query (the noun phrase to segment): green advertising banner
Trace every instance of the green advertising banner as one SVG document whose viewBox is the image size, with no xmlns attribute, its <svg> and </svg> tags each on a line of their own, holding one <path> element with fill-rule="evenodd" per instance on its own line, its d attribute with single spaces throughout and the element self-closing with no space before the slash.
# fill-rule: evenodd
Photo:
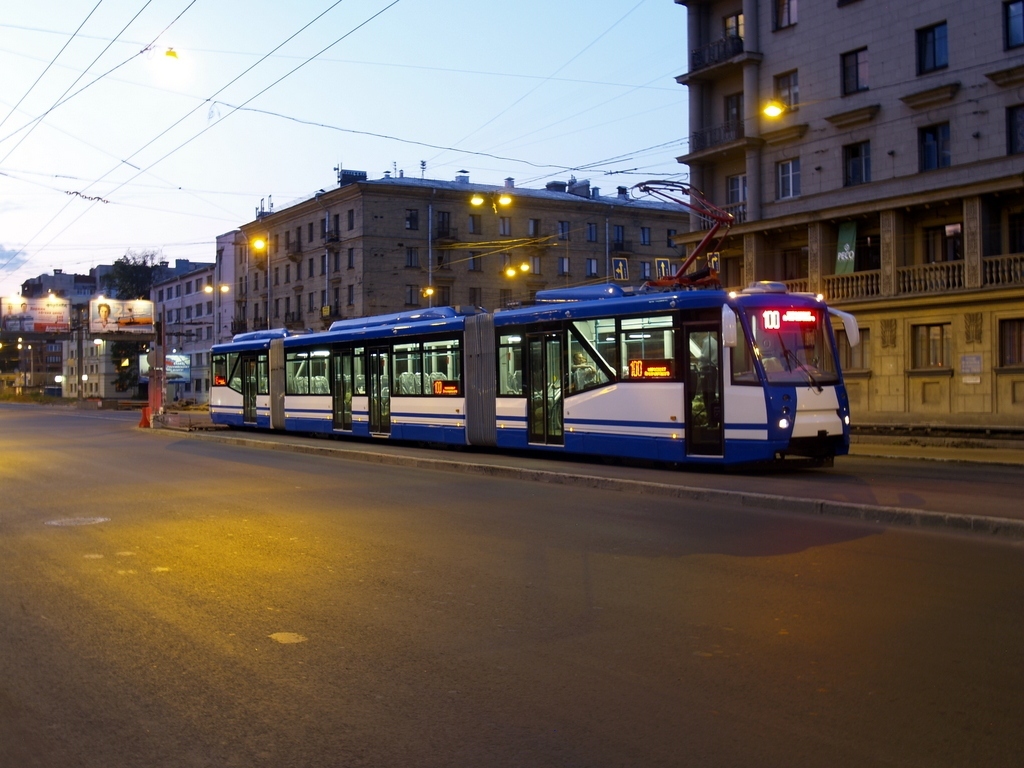
<svg viewBox="0 0 1024 768">
<path fill-rule="evenodd" d="M 856 222 L 847 222 L 840 225 L 838 239 L 838 243 L 835 266 L 835 274 L 853 274 L 855 270 Z"/>
</svg>

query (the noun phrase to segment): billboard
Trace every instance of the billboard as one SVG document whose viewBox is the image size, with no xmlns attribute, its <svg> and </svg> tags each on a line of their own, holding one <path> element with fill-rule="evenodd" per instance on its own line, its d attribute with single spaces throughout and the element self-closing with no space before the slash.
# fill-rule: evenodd
<svg viewBox="0 0 1024 768">
<path fill-rule="evenodd" d="M 166 379 L 167 383 L 186 382 L 190 381 L 190 355 L 186 354 L 165 354 L 165 363 Z"/>
<path fill-rule="evenodd" d="M 0 330 L 6 331 L 32 333 L 66 333 L 70 331 L 70 301 L 52 296 L 41 298 L 27 298 L 19 296 L 8 298 L 0 298 Z"/>
<path fill-rule="evenodd" d="M 119 333 L 154 334 L 154 306 L 151 300 L 125 300 L 100 298 L 89 300 L 89 330 L 91 334 Z"/>
</svg>

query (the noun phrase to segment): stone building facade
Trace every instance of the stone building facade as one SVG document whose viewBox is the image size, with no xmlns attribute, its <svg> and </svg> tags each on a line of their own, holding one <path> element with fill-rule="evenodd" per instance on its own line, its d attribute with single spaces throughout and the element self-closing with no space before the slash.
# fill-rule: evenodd
<svg viewBox="0 0 1024 768">
<path fill-rule="evenodd" d="M 738 221 L 722 251 L 724 282 L 735 287 L 764 279 L 785 281 L 792 289 L 822 293 L 830 303 L 856 315 L 865 333 L 862 348 L 845 350 L 852 409 L 859 423 L 1024 428 L 1024 1 L 987 0 L 972 3 L 932 0 L 900 5 L 856 0 L 799 4 L 794 0 L 675 0 L 687 8 L 689 70 L 676 80 L 689 88 L 689 150 L 677 160 L 689 166 L 693 185 L 734 213 Z M 687 243 L 695 242 L 705 225 L 695 218 Z M 764 114 L 769 101 L 782 111 L 774 118 Z"/>
<path fill-rule="evenodd" d="M 679 268 L 684 252 L 678 237 L 688 227 L 689 217 L 681 206 L 635 198 L 622 186 L 614 196 L 603 196 L 586 181 L 550 182 L 544 190 L 515 187 L 511 178 L 501 186 L 470 183 L 467 175 L 448 181 L 392 176 L 370 181 L 357 172 L 346 172 L 338 187 L 278 210 L 258 210 L 256 219 L 242 226 L 236 256 L 236 331 L 273 327 L 321 330 L 337 319 L 396 312 L 423 306 L 464 305 L 493 309 L 529 301 L 539 289 L 614 281 L 630 285 Z"/>
</svg>

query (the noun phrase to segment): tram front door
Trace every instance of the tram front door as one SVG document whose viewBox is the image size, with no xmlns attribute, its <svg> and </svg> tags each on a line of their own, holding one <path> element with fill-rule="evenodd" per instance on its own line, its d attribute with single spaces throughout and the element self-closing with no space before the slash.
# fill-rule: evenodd
<svg viewBox="0 0 1024 768">
<path fill-rule="evenodd" d="M 258 366 L 257 357 L 243 357 L 240 362 L 242 369 L 243 423 L 249 425 L 255 425 L 257 421 Z"/>
<path fill-rule="evenodd" d="M 527 378 L 529 389 L 527 393 L 528 411 L 528 439 L 529 443 L 564 445 L 563 404 L 562 392 L 564 380 L 562 356 L 563 344 L 560 334 L 536 334 L 528 337 L 528 360 L 530 368 Z"/>
<path fill-rule="evenodd" d="M 385 348 L 371 348 L 368 352 L 368 375 L 369 427 L 371 434 L 382 435 L 389 435 L 391 423 L 390 414 L 390 384 L 389 380 L 390 360 L 389 350 Z"/>
<path fill-rule="evenodd" d="M 723 390 L 721 365 L 720 332 L 717 325 L 686 325 L 684 329 L 684 343 L 687 351 L 686 398 L 686 449 L 688 455 L 721 456 L 724 450 Z"/>
</svg>

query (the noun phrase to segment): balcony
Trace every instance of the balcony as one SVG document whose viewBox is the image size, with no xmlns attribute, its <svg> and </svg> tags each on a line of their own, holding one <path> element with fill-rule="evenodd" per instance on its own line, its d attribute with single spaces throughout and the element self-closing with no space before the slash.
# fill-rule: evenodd
<svg viewBox="0 0 1024 768">
<path fill-rule="evenodd" d="M 247 323 L 245 319 L 234 319 L 231 321 L 230 330 L 231 334 L 234 335 L 247 332 L 248 328 Z"/>
<path fill-rule="evenodd" d="M 691 51 L 690 56 L 690 72 L 692 73 L 726 61 L 742 53 L 744 49 L 744 43 L 742 37 L 729 36 L 716 41 Z"/>
<path fill-rule="evenodd" d="M 341 239 L 340 230 L 331 228 L 327 230 L 325 234 L 325 238 L 326 242 L 331 243 L 339 242 Z"/>
<path fill-rule="evenodd" d="M 457 227 L 437 225 L 434 230 L 433 234 L 435 242 L 457 242 L 459 239 Z"/>
<path fill-rule="evenodd" d="M 826 298 L 830 301 L 839 300 L 850 300 L 877 297 L 881 295 L 881 270 L 868 270 L 851 274 L 829 275 L 823 277 Z"/>
<path fill-rule="evenodd" d="M 613 241 L 610 249 L 614 252 L 625 253 L 634 253 L 633 245 L 633 241 L 627 240 L 621 241 Z"/>
<path fill-rule="evenodd" d="M 983 282 L 984 286 L 1015 286 L 1024 285 L 1024 254 L 1017 254 L 984 258 L 982 266 Z"/>
<path fill-rule="evenodd" d="M 285 246 L 286 254 L 293 262 L 297 262 L 301 259 L 302 251 L 302 247 L 301 242 L 290 242 Z"/>
<path fill-rule="evenodd" d="M 743 139 L 744 135 L 743 121 L 729 121 L 723 124 L 694 132 L 690 136 L 690 153 L 700 152 L 718 146 Z"/>
<path fill-rule="evenodd" d="M 747 218 L 747 208 L 746 201 L 736 203 L 726 204 L 723 209 L 734 216 L 734 224 L 742 224 L 746 222 Z"/>
<path fill-rule="evenodd" d="M 935 294 L 964 289 L 964 261 L 959 261 L 948 262 L 909 266 L 897 268 L 897 293 L 902 294 Z"/>
</svg>

